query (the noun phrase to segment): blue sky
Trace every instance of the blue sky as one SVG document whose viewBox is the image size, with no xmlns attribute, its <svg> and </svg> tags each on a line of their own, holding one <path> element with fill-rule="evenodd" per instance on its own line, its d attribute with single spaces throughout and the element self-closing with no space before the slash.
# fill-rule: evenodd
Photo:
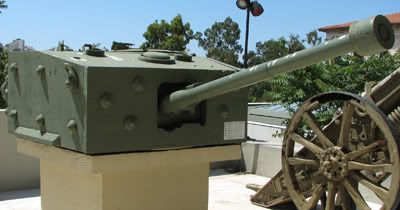
<svg viewBox="0 0 400 210">
<path fill-rule="evenodd" d="M 222 21 L 229 16 L 239 23 L 242 30 L 241 43 L 244 43 L 245 12 L 237 8 L 234 0 L 207 0 L 203 1 L 183 0 L 170 1 L 166 0 L 141 1 L 133 0 L 116 0 L 112 1 L 96 0 L 70 0 L 66 1 L 46 0 L 31 1 L 27 0 L 8 0 L 9 9 L 3 11 L 0 15 L 0 42 L 7 43 L 16 38 L 26 39 L 26 44 L 40 50 L 45 50 L 55 46 L 59 40 L 65 40 L 66 44 L 75 49 L 79 48 L 85 43 L 100 43 L 104 46 L 109 48 L 113 40 L 133 43 L 138 47 L 144 40 L 143 35 L 148 25 L 158 19 L 170 20 L 179 13 L 183 16 L 184 22 L 190 22 L 192 30 L 202 32 L 216 21 Z M 292 33 L 304 36 L 307 32 L 323 26 L 342 23 L 364 18 L 378 14 L 387 14 L 400 12 L 400 2 L 396 0 L 315 0 L 258 0 L 264 6 L 265 12 L 262 16 L 251 19 L 249 48 L 253 49 L 257 41 L 262 41 L 283 36 L 287 36 Z M 193 40 L 188 47 L 192 53 L 205 54 L 202 50 L 198 49 L 197 44 Z"/>
</svg>

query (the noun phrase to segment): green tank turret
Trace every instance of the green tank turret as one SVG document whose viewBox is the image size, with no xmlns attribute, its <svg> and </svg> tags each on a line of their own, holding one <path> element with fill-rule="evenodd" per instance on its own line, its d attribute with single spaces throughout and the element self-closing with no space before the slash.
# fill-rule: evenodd
<svg viewBox="0 0 400 210">
<path fill-rule="evenodd" d="M 353 25 L 350 30 L 350 34 L 311 48 L 244 70 L 239 69 L 211 59 L 191 56 L 178 52 L 159 50 L 147 50 L 131 49 L 106 52 L 87 45 L 84 52 L 57 51 L 35 52 L 14 52 L 10 54 L 8 69 L 8 79 L 3 92 L 8 94 L 8 106 L 9 131 L 24 139 L 68 149 L 88 154 L 101 154 L 221 145 L 239 143 L 246 139 L 247 102 L 248 92 L 245 87 L 271 78 L 279 74 L 287 72 L 354 51 L 361 55 L 371 55 L 391 48 L 394 42 L 394 33 L 388 20 L 382 16 L 377 16 Z"/>
</svg>

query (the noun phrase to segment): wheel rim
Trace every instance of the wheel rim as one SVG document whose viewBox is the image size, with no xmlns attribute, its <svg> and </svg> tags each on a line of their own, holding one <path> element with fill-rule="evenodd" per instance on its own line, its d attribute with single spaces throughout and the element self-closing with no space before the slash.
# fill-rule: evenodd
<svg viewBox="0 0 400 210">
<path fill-rule="evenodd" d="M 282 152 L 283 173 L 286 181 L 286 186 L 290 195 L 298 209 L 313 209 L 319 201 L 323 209 L 352 209 L 356 207 L 360 209 L 371 209 L 371 205 L 366 202 L 366 195 L 360 192 L 358 186 L 361 186 L 381 200 L 381 209 L 392 209 L 397 207 L 399 198 L 400 163 L 399 158 L 399 139 L 395 130 L 384 114 L 372 103 L 356 95 L 338 92 L 332 92 L 318 95 L 306 101 L 293 116 L 285 135 Z M 343 113 L 323 129 L 316 123 L 314 115 L 322 105 L 334 101 L 340 101 L 344 104 Z M 298 134 L 297 130 L 301 125 L 301 121 L 307 124 L 313 135 L 306 137 Z M 360 140 L 361 144 L 357 145 L 353 139 L 354 133 L 361 126 L 364 131 L 356 135 Z M 294 152 L 297 145 L 304 147 L 298 153 Z M 391 185 L 385 188 L 383 182 L 389 180 Z M 366 125 L 370 125 L 368 132 L 364 130 Z"/>
</svg>

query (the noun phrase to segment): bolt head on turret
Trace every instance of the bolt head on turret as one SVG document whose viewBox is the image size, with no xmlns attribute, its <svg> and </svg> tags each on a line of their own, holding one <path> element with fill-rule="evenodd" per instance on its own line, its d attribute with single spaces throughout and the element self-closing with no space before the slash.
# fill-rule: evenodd
<svg viewBox="0 0 400 210">
<path fill-rule="evenodd" d="M 110 93 L 105 93 L 101 95 L 99 101 L 99 105 L 100 103 L 101 108 L 105 109 L 109 109 L 112 105 L 112 94 Z"/>
<path fill-rule="evenodd" d="M 18 71 L 18 67 L 17 63 L 12 63 L 8 66 L 8 70 L 11 72 L 17 72 Z"/>
<path fill-rule="evenodd" d="M 37 70 L 35 70 L 37 75 L 41 78 L 45 77 L 44 76 L 45 71 L 45 67 L 43 65 L 39 65 L 36 69 Z"/>
<path fill-rule="evenodd" d="M 144 86 L 143 81 L 145 80 L 141 77 L 136 77 L 136 79 L 135 77 L 131 83 L 131 86 L 132 90 L 134 93 L 143 92 L 144 90 Z"/>
<path fill-rule="evenodd" d="M 125 118 L 123 123 L 124 125 L 124 129 L 127 131 L 131 131 L 135 129 L 136 129 L 136 118 L 132 116 L 129 116 Z"/>
<path fill-rule="evenodd" d="M 77 133 L 78 125 L 77 127 L 77 122 L 74 120 L 70 120 L 68 123 L 67 127 L 71 134 L 75 134 Z"/>
</svg>

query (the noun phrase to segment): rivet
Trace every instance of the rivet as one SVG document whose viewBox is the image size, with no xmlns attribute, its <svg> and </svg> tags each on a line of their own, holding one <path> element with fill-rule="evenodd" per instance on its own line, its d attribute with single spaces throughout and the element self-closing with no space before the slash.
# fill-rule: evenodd
<svg viewBox="0 0 400 210">
<path fill-rule="evenodd" d="M 16 63 L 11 63 L 8 68 L 10 70 L 8 71 L 16 72 L 18 69 L 18 67 Z"/>
<path fill-rule="evenodd" d="M 134 93 L 139 92 L 143 92 L 144 90 L 144 86 L 143 81 L 145 80 L 141 77 L 136 77 L 136 79 L 135 77 L 131 83 L 131 86 L 132 90 Z"/>
<path fill-rule="evenodd" d="M 225 105 L 221 105 L 220 107 L 219 114 L 222 119 L 226 119 L 228 116 L 228 107 Z"/>
<path fill-rule="evenodd" d="M 77 123 L 75 120 L 70 120 L 68 123 L 67 127 L 69 130 L 71 134 L 73 134 L 77 133 L 77 128 L 78 130 Z"/>
<path fill-rule="evenodd" d="M 67 89 L 72 90 L 73 86 L 72 81 L 69 79 L 68 78 L 65 82 L 65 84 L 67 88 Z"/>
<path fill-rule="evenodd" d="M 136 118 L 132 116 L 127 116 L 124 120 L 123 122 L 125 130 L 127 131 L 131 131 L 135 129 L 136 127 Z"/>
<path fill-rule="evenodd" d="M 64 68 L 65 66 L 66 71 L 72 70 L 72 65 L 69 63 L 64 63 Z"/>
<path fill-rule="evenodd" d="M 41 78 L 43 78 L 45 71 L 45 67 L 43 65 L 39 65 L 36 69 L 36 71 L 37 75 Z"/>
<path fill-rule="evenodd" d="M 11 117 L 15 119 L 16 117 L 17 119 L 17 110 L 13 109 L 15 110 L 10 110 L 9 115 Z"/>
<path fill-rule="evenodd" d="M 104 109 L 109 109 L 111 107 L 112 103 L 112 94 L 108 93 L 105 93 L 101 95 L 100 98 L 99 102 L 100 106 Z"/>
<path fill-rule="evenodd" d="M 64 63 L 65 70 L 67 71 L 68 75 L 67 80 L 65 82 L 66 87 L 71 91 L 75 88 L 78 88 L 78 79 L 76 74 L 71 64 L 67 63 Z"/>
<path fill-rule="evenodd" d="M 8 98 L 8 90 L 6 82 L 5 83 L 4 82 L 5 86 L 2 86 L 0 89 L 1 93 L 3 94 L 2 97 L 6 102 Z M 1 88 L 4 88 L 2 91 Z"/>
<path fill-rule="evenodd" d="M 40 126 L 44 125 L 44 120 L 45 120 L 42 114 L 39 114 L 36 118 L 36 122 L 40 125 L 42 125 Z"/>
</svg>

